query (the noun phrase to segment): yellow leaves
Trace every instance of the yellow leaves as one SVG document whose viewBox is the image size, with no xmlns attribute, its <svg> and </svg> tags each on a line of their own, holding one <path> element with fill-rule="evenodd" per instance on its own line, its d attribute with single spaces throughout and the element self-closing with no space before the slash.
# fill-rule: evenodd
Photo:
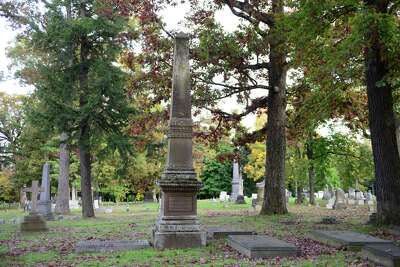
<svg viewBox="0 0 400 267">
<path fill-rule="evenodd" d="M 256 143 L 250 145 L 251 154 L 247 157 L 249 158 L 248 165 L 247 163 L 244 167 L 244 171 L 250 179 L 252 179 L 255 181 L 261 180 L 265 173 L 265 161 L 266 159 L 265 144 L 264 144 L 260 142 L 256 142 Z"/>
</svg>

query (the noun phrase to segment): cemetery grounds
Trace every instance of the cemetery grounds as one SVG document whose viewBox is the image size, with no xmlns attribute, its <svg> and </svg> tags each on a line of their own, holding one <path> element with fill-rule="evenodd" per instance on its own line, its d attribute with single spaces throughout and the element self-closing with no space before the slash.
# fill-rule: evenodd
<svg viewBox="0 0 400 267">
<path fill-rule="evenodd" d="M 325 202 L 319 199 L 317 208 L 306 205 L 294 205 L 294 199 L 290 199 L 288 215 L 278 216 L 260 216 L 251 206 L 251 199 L 246 199 L 247 204 L 237 204 L 208 200 L 198 200 L 199 219 L 204 227 L 226 227 L 232 229 L 250 230 L 262 234 L 266 234 L 299 246 L 301 250 L 302 255 L 298 257 L 286 258 L 278 258 L 250 260 L 228 247 L 225 240 L 217 240 L 212 242 L 205 247 L 190 249 L 176 249 L 159 251 L 151 248 L 141 250 L 97 253 L 74 253 L 74 246 L 78 241 L 87 240 L 137 240 L 150 239 L 151 228 L 155 223 L 159 208 L 157 203 L 146 203 L 110 205 L 105 204 L 105 208 L 112 208 L 112 214 L 97 210 L 95 219 L 81 219 L 80 210 L 75 210 L 68 216 L 59 217 L 54 221 L 48 222 L 49 231 L 44 233 L 20 234 L 18 222 L 25 214 L 20 210 L 15 209 L 7 210 L 0 210 L 0 218 L 6 223 L 0 225 L 0 266 L 376 266 L 362 259 L 360 254 L 327 246 L 312 240 L 309 236 L 310 231 L 320 229 L 327 230 L 331 229 L 352 230 L 370 234 L 377 237 L 393 240 L 399 244 L 400 240 L 400 235 L 393 235 L 385 228 L 380 228 L 367 224 L 368 218 L 368 206 L 351 206 L 344 210 L 330 210 L 325 208 Z M 338 220 L 336 224 L 325 224 L 320 221 L 325 217 L 334 217 Z"/>
</svg>

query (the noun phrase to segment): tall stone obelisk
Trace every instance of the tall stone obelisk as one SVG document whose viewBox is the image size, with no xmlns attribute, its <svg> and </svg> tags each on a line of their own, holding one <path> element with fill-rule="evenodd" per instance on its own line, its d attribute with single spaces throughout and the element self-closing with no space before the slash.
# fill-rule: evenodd
<svg viewBox="0 0 400 267">
<path fill-rule="evenodd" d="M 50 165 L 47 161 L 43 166 L 42 175 L 42 180 L 41 185 L 44 190 L 44 191 L 40 193 L 40 197 L 37 208 L 39 213 L 47 220 L 53 220 L 54 218 L 53 214 L 51 210 L 50 188 Z"/>
<path fill-rule="evenodd" d="M 189 61 L 189 38 L 187 34 L 181 33 L 177 33 L 175 37 L 172 95 L 172 99 L 170 115 L 168 138 L 168 152 L 167 165 L 158 183 L 161 190 L 161 202 L 160 213 L 153 231 L 153 246 L 158 249 L 171 248 L 182 248 L 202 246 L 206 244 L 206 234 L 201 229 L 197 216 L 197 192 L 201 188 L 201 184 L 197 179 L 193 166 L 192 145 L 191 91 L 191 85 Z"/>
</svg>

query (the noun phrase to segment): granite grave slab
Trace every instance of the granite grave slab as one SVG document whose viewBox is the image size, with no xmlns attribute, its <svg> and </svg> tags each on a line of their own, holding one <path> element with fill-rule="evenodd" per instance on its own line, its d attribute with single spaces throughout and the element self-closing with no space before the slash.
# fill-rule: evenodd
<svg viewBox="0 0 400 267">
<path fill-rule="evenodd" d="M 238 230 L 230 228 L 218 227 L 210 227 L 208 228 L 207 229 L 207 239 L 220 239 L 225 238 L 230 235 L 254 235 L 257 233 L 253 231 L 243 230 Z"/>
<path fill-rule="evenodd" d="M 362 247 L 366 245 L 387 244 L 391 244 L 393 241 L 380 239 L 369 235 L 350 231 L 332 230 L 329 231 L 319 230 L 311 232 L 312 238 L 323 243 L 337 247 L 345 247 L 350 250 L 357 251 L 361 250 Z"/>
<path fill-rule="evenodd" d="M 296 256 L 300 254 L 300 250 L 294 245 L 274 238 L 269 236 L 263 235 L 229 235 L 228 238 L 228 245 L 236 250 L 240 253 L 245 255 L 250 258 L 261 258 L 274 257 L 281 256 L 279 257 L 290 256 Z"/>
<path fill-rule="evenodd" d="M 400 247 L 396 246 L 392 244 L 383 244 L 381 245 L 370 245 L 363 247 L 362 252 L 363 256 L 367 259 L 379 265 L 381 265 L 387 267 L 400 267 Z"/>
<path fill-rule="evenodd" d="M 76 244 L 75 248 L 75 252 L 79 253 L 90 252 L 107 252 L 114 251 L 135 250 L 142 249 L 150 247 L 150 243 L 146 240 L 110 240 L 106 241 L 98 240 L 88 240 L 86 241 L 80 241 Z"/>
</svg>

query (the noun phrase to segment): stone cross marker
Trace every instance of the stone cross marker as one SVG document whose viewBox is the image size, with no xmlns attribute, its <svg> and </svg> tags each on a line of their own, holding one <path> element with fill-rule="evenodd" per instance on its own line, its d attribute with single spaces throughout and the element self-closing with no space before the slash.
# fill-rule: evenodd
<svg viewBox="0 0 400 267">
<path fill-rule="evenodd" d="M 161 204 L 159 216 L 153 231 L 153 246 L 158 249 L 171 248 L 182 248 L 202 246 L 206 244 L 206 233 L 201 230 L 197 215 L 197 193 L 202 184 L 197 180 L 193 166 L 192 141 L 191 94 L 191 86 L 189 60 L 189 38 L 187 34 L 181 33 L 177 33 L 175 37 L 172 93 L 172 99 L 170 115 L 168 138 L 168 150 L 167 165 L 161 177 L 157 182 L 161 190 Z"/>
<path fill-rule="evenodd" d="M 31 213 L 36 213 L 37 211 L 37 202 L 38 196 L 40 192 L 44 192 L 44 190 L 43 188 L 39 188 L 38 183 L 38 181 L 34 180 L 36 181 L 32 181 L 32 187 L 30 188 L 24 188 L 23 191 L 26 192 L 31 192 Z"/>
</svg>

